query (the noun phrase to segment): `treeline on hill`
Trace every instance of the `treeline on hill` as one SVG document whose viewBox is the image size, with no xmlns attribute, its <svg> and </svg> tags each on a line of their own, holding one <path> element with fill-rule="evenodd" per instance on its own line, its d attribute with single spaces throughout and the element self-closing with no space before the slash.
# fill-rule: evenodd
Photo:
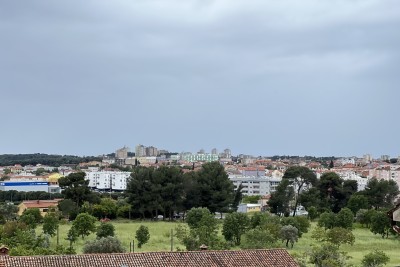
<svg viewBox="0 0 400 267">
<path fill-rule="evenodd" d="M 101 161 L 103 158 L 91 156 L 83 157 L 69 155 L 52 155 L 37 153 L 35 154 L 6 154 L 0 155 L 0 166 L 11 166 L 17 164 L 24 166 L 29 165 L 35 165 L 39 164 L 57 167 L 67 164 L 71 164 L 76 165 L 82 162 L 97 161 Z"/>
<path fill-rule="evenodd" d="M 5 202 L 9 202 L 16 203 L 27 200 L 48 200 L 52 199 L 61 198 L 63 197 L 63 195 L 58 193 L 54 194 L 48 193 L 49 192 L 39 191 L 24 192 L 22 191 L 11 190 L 9 191 L 0 191 L 0 203 Z"/>
</svg>

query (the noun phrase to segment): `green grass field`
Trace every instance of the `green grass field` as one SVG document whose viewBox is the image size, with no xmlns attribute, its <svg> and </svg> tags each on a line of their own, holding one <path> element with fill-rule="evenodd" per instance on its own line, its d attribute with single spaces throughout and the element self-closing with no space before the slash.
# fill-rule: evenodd
<svg viewBox="0 0 400 267">
<path fill-rule="evenodd" d="M 112 222 L 116 229 L 116 235 L 121 241 L 127 252 L 129 252 L 129 245 L 132 240 L 138 227 L 142 224 L 149 228 L 150 236 L 149 242 L 139 249 L 135 245 L 135 252 L 162 251 L 170 251 L 171 238 L 170 237 L 171 229 L 175 229 L 177 222 L 160 222 L 122 221 L 114 221 Z M 364 255 L 375 249 L 383 250 L 390 258 L 390 262 L 387 266 L 393 266 L 400 265 L 400 238 L 391 237 L 388 239 L 383 239 L 378 235 L 373 235 L 368 229 L 356 228 L 352 231 L 356 237 L 354 246 L 346 245 L 341 246 L 341 250 L 346 251 L 351 258 L 350 262 L 356 266 L 360 266 L 361 260 Z M 306 252 L 315 241 L 310 238 L 312 229 L 308 233 L 303 235 L 295 245 L 293 249 L 289 249 L 289 253 L 295 253 L 300 254 Z M 65 239 L 71 224 L 60 225 L 60 245 L 68 246 L 69 242 Z M 95 239 L 95 233 L 83 239 L 81 238 L 73 245 L 78 253 L 82 253 L 83 246 L 86 241 Z M 185 248 L 174 236 L 174 251 L 178 248 L 183 249 Z M 56 246 L 56 237 L 52 237 L 51 242 L 52 246 Z M 314 223 L 311 227 L 315 227 Z"/>
<path fill-rule="evenodd" d="M 115 227 L 117 238 L 121 241 L 127 252 L 130 250 L 130 243 L 134 239 L 136 231 L 140 225 L 144 225 L 149 228 L 150 236 L 150 241 L 140 249 L 137 248 L 137 244 L 135 244 L 135 252 L 158 251 L 171 251 L 171 229 L 175 229 L 177 222 L 166 222 L 160 221 L 156 222 L 144 221 L 113 221 L 112 223 Z M 67 233 L 73 223 L 63 225 L 60 225 L 59 236 L 59 243 L 67 247 L 69 246 L 69 241 L 65 239 L 67 237 Z M 86 241 L 95 239 L 96 235 L 94 233 L 83 239 L 79 236 L 78 241 L 73 245 L 77 253 L 82 253 L 82 248 Z M 173 241 L 173 246 L 175 251 L 179 246 L 180 250 L 185 248 L 174 236 Z M 51 238 L 51 245 L 56 246 L 56 237 Z M 42 229 L 38 227 L 38 231 Z"/>
<path fill-rule="evenodd" d="M 392 236 L 388 239 L 382 239 L 380 235 L 374 235 L 369 229 L 361 228 L 356 228 L 352 230 L 355 237 L 355 242 L 353 246 L 349 245 L 342 245 L 340 250 L 348 253 L 348 255 L 352 258 L 348 261 L 356 266 L 360 266 L 363 256 L 376 249 L 384 251 L 390 258 L 390 263 L 386 266 L 395 266 L 400 265 L 400 241 L 399 237 L 394 237 Z M 308 233 L 304 234 L 303 237 L 299 239 L 299 242 L 295 244 L 294 248 L 289 250 L 290 252 L 303 253 L 309 249 L 311 245 L 318 243 L 315 240 L 311 239 L 311 233 L 312 229 Z M 315 224 L 311 224 L 313 229 L 315 226 Z"/>
</svg>

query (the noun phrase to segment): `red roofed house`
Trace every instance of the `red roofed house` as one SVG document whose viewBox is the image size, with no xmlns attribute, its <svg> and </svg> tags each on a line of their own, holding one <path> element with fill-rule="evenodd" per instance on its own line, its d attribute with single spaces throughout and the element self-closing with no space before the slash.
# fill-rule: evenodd
<svg viewBox="0 0 400 267">
<path fill-rule="evenodd" d="M 100 254 L 66 255 L 44 256 L 0 256 L 0 267 L 76 267 L 98 266 L 107 267 L 153 267 L 157 266 L 174 267 L 300 267 L 285 249 L 269 249 L 267 250 L 248 250 L 226 251 L 202 251 L 180 252 L 158 252 L 136 253 Z"/>
<path fill-rule="evenodd" d="M 18 215 L 22 215 L 23 212 L 27 209 L 38 208 L 40 211 L 42 216 L 45 216 L 48 211 L 50 208 L 54 208 L 57 209 L 58 203 L 63 199 L 55 199 L 53 200 L 40 200 L 24 201 L 20 204 L 18 206 L 19 210 L 18 211 Z"/>
</svg>

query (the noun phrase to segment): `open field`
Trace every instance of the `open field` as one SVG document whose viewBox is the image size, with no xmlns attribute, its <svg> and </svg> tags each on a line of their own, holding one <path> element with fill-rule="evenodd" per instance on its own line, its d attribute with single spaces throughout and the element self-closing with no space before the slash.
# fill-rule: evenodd
<svg viewBox="0 0 400 267">
<path fill-rule="evenodd" d="M 150 241 L 140 249 L 138 249 L 135 243 L 135 252 L 158 251 L 170 251 L 171 243 L 170 232 L 171 234 L 171 229 L 175 229 L 177 222 L 166 222 L 160 221 L 156 222 L 144 221 L 113 221 L 112 223 L 115 227 L 116 235 L 126 249 L 128 253 L 130 248 L 130 243 L 134 239 L 136 231 L 140 225 L 144 225 L 149 228 L 150 236 Z M 65 239 L 72 223 L 60 225 L 59 237 L 60 245 L 69 246 L 69 241 Z M 92 240 L 96 238 L 96 234 L 91 234 L 83 240 L 80 236 L 74 246 L 74 247 L 78 253 L 82 253 L 83 244 L 88 240 Z M 178 247 L 184 250 L 184 246 L 174 237 L 173 242 L 175 251 Z M 56 236 L 51 239 L 51 245 L 56 245 Z"/>
<path fill-rule="evenodd" d="M 386 266 L 395 266 L 400 265 L 400 237 L 394 238 L 393 236 L 388 239 L 382 239 L 380 235 L 374 235 L 369 229 L 361 228 L 356 228 L 352 231 L 355 236 L 355 242 L 353 246 L 349 245 L 341 245 L 341 251 L 346 251 L 352 258 L 348 261 L 356 266 L 360 266 L 363 256 L 376 249 L 384 251 L 390 258 L 390 263 Z M 302 238 L 300 238 L 298 243 L 296 243 L 293 249 L 290 249 L 290 252 L 302 253 L 308 250 L 311 245 L 317 243 L 310 237 L 312 228 L 308 233 L 304 234 Z M 311 227 L 315 227 L 314 223 Z"/>
<path fill-rule="evenodd" d="M 116 229 L 116 235 L 121 241 L 128 253 L 129 251 L 129 245 L 133 238 L 138 227 L 142 224 L 149 228 L 150 236 L 150 241 L 140 249 L 135 246 L 135 252 L 156 251 L 170 251 L 170 235 L 171 229 L 174 229 L 178 223 L 173 222 L 123 221 L 112 222 Z M 356 266 L 360 266 L 361 259 L 366 254 L 375 249 L 383 250 L 390 258 L 390 262 L 387 266 L 393 266 L 400 265 L 400 238 L 383 239 L 378 235 L 374 235 L 367 229 L 357 228 L 352 231 L 356 237 L 354 246 L 346 245 L 341 246 L 341 250 L 346 251 L 351 258 L 350 262 Z M 295 244 L 294 248 L 289 250 L 290 253 L 295 253 L 300 254 L 308 250 L 315 242 L 310 238 L 311 234 L 309 230 L 309 233 L 303 235 L 299 242 Z M 70 223 L 65 225 L 60 225 L 60 244 L 68 247 L 69 243 L 65 238 L 71 225 Z M 95 233 L 83 239 L 79 238 L 75 246 L 77 253 L 82 253 L 82 247 L 86 241 L 95 239 Z M 178 248 L 184 249 L 184 246 L 174 237 L 174 251 Z M 52 237 L 51 242 L 54 247 L 56 243 L 56 237 Z"/>
</svg>

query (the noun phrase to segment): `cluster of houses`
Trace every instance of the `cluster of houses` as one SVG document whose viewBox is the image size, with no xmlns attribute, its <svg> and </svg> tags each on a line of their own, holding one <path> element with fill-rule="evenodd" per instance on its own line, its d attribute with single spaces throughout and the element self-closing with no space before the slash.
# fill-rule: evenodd
<svg viewBox="0 0 400 267">
<path fill-rule="evenodd" d="M 373 160 L 369 155 L 359 158 L 341 158 L 324 164 L 319 161 L 308 160 L 300 158 L 294 158 L 278 159 L 254 157 L 239 155 L 236 159 L 232 156 L 230 161 L 220 160 L 236 189 L 241 185 L 243 194 L 251 196 L 257 195 L 261 196 L 260 203 L 255 206 L 240 207 L 240 210 L 255 211 L 261 210 L 265 207 L 269 197 L 277 188 L 287 168 L 294 165 L 307 167 L 314 171 L 318 177 L 327 172 L 335 172 L 345 180 L 357 180 L 358 190 L 364 190 L 370 178 L 393 180 L 400 186 L 400 165 L 396 163 L 391 163 L 386 159 Z M 5 191 L 13 190 L 20 191 L 41 191 L 60 194 L 61 190 L 57 181 L 62 177 L 74 172 L 78 169 L 85 172 L 89 185 L 93 190 L 101 192 L 120 192 L 125 190 L 131 173 L 110 168 L 110 158 L 106 157 L 100 162 L 88 162 L 79 164 L 78 168 L 74 166 L 62 166 L 57 168 L 42 165 L 32 166 L 25 166 L 17 165 L 0 167 L 0 175 L 3 179 L 0 183 L 0 190 Z M 173 160 L 168 162 L 168 165 L 175 164 L 183 167 L 184 172 L 199 170 L 204 161 L 199 161 Z M 157 167 L 166 164 L 164 160 L 150 162 L 144 161 L 143 166 Z M 48 171 L 37 176 L 38 169 Z M 225 150 L 223 155 L 230 154 L 230 150 Z M 117 155 L 121 156 L 121 150 Z"/>
</svg>

